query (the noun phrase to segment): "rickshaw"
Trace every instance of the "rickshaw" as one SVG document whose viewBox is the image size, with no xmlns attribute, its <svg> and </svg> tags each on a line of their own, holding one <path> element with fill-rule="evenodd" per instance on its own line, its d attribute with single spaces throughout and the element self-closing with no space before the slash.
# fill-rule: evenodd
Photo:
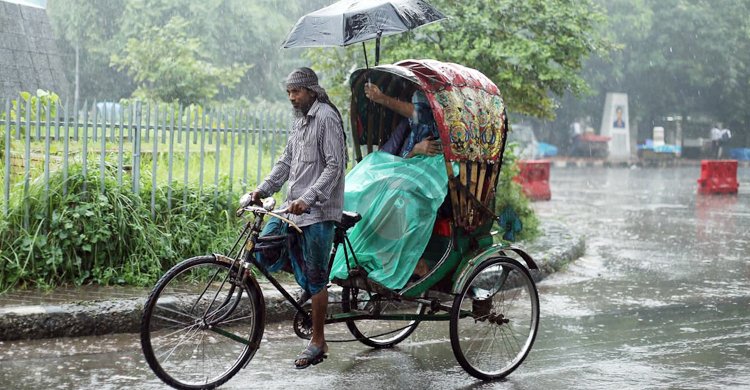
<svg viewBox="0 0 750 390">
<path fill-rule="evenodd" d="M 501 379 L 515 370 L 527 357 L 537 334 L 539 319 L 539 295 L 530 271 L 538 268 L 531 256 L 515 245 L 493 243 L 494 203 L 508 127 L 504 103 L 496 85 L 478 71 L 460 65 L 429 60 L 405 60 L 392 65 L 382 65 L 356 71 L 350 76 L 353 156 L 357 162 L 383 144 L 400 118 L 397 113 L 369 104 L 363 93 L 364 82 L 376 83 L 386 94 L 407 100 L 417 88 L 427 96 L 440 133 L 448 179 L 447 203 L 451 213 L 440 233 L 446 239 L 438 240 L 434 266 L 428 273 L 396 290 L 377 284 L 359 267 L 347 233 L 362 219 L 358 213 L 345 211 L 336 227 L 331 262 L 342 249 L 347 260 L 347 278 L 333 278 L 333 289 L 340 289 L 325 324 L 345 323 L 355 340 L 374 348 L 389 348 L 405 340 L 424 321 L 449 321 L 450 344 L 456 359 L 468 374 L 483 380 Z M 271 252 L 287 242 L 285 236 L 260 237 L 265 216 L 274 216 L 290 223 L 290 229 L 300 229 L 286 218 L 285 210 L 276 210 L 273 198 L 264 199 L 262 206 L 249 205 L 247 195 L 241 199 L 238 214 L 249 216 L 233 248 L 227 253 L 190 258 L 173 267 L 159 280 L 145 303 L 141 326 L 141 342 L 145 358 L 156 375 L 169 385 L 183 390 L 219 387 L 249 363 L 260 346 L 265 324 L 265 299 L 251 268 L 265 276 L 296 310 L 292 327 L 300 338 L 311 338 L 311 317 L 308 309 L 295 299 L 253 256 L 257 251 Z"/>
</svg>

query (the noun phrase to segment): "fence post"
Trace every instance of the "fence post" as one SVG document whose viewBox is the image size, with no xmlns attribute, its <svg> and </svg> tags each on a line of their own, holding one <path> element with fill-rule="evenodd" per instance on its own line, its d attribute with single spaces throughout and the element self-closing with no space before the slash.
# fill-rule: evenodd
<svg viewBox="0 0 750 390">
<path fill-rule="evenodd" d="M 64 120 L 64 136 L 63 171 L 63 195 L 67 195 L 68 164 L 69 146 L 69 134 L 70 136 L 69 128 L 68 99 L 66 99 L 64 110 L 65 119 Z"/>
<path fill-rule="evenodd" d="M 189 179 L 190 146 L 191 140 L 190 134 L 191 124 L 191 112 L 192 114 L 191 106 L 186 107 L 186 123 L 185 146 L 185 153 L 184 176 L 184 185 L 186 189 L 188 187 Z M 183 191 L 183 204 L 187 204 L 187 197 L 188 191 Z"/>
<path fill-rule="evenodd" d="M 30 188 L 30 171 L 31 159 L 30 155 L 31 143 L 31 130 L 29 125 L 30 121 L 30 99 L 26 101 L 25 120 L 25 154 L 24 159 L 25 163 L 24 172 L 24 194 L 23 192 L 24 199 L 28 199 L 28 196 Z M 24 202 L 24 228 L 28 230 L 30 222 L 29 202 Z M 16 113 L 19 118 L 21 113 Z M 21 104 L 19 98 L 19 110 Z M 17 130 L 20 132 L 20 126 Z"/>
<path fill-rule="evenodd" d="M 233 111 L 232 122 L 231 128 L 229 125 L 229 115 L 227 115 L 227 130 L 231 132 L 230 158 L 229 181 L 229 197 L 227 205 L 231 210 L 232 204 L 232 198 L 234 174 L 235 141 L 236 139 L 235 133 L 237 128 L 237 112 L 236 107 Z"/>
<path fill-rule="evenodd" d="M 42 102 L 41 99 L 37 99 L 36 110 L 36 121 L 35 121 L 36 135 L 35 140 L 38 142 L 41 136 L 40 121 L 41 116 L 40 115 L 40 114 Z"/>
<path fill-rule="evenodd" d="M 4 155 L 4 202 L 4 215 L 7 215 L 9 211 L 10 177 L 10 159 L 11 127 L 10 107 L 11 107 L 9 98 L 7 98 L 5 108 L 5 131 L 4 138 L 5 136 Z"/>
<path fill-rule="evenodd" d="M 199 194 L 202 194 L 204 175 L 204 169 L 205 165 L 204 161 L 205 153 L 205 140 L 206 132 L 205 121 L 206 119 L 205 106 L 201 106 L 204 108 L 201 111 L 201 133 L 200 146 L 199 163 L 200 167 L 199 174 Z"/>
<path fill-rule="evenodd" d="M 105 176 L 106 154 L 106 149 L 107 117 L 108 111 L 105 106 L 102 113 L 102 126 L 100 136 L 101 145 L 100 146 L 100 178 L 101 192 L 104 193 L 105 191 Z"/>
<path fill-rule="evenodd" d="M 215 131 L 213 125 L 214 123 L 212 118 L 211 123 L 212 132 L 216 132 L 215 144 L 214 169 L 214 198 L 218 198 L 219 186 L 219 174 L 220 154 L 221 134 L 219 133 L 221 126 L 221 121 L 223 114 L 220 107 L 220 111 L 217 113 L 218 115 Z M 211 116 L 213 119 L 213 110 Z"/>
<path fill-rule="evenodd" d="M 79 103 L 77 99 L 75 99 L 73 108 L 73 112 L 72 114 L 74 117 L 74 124 L 75 126 L 73 130 L 73 140 L 78 141 L 79 136 L 78 125 L 80 120 L 79 115 L 79 109 L 78 105 Z M 66 115 L 66 120 L 68 120 L 67 117 Z"/>
<path fill-rule="evenodd" d="M 267 117 L 267 112 L 263 112 L 261 117 L 256 111 L 256 119 L 257 143 L 256 142 L 258 152 L 257 163 L 257 173 L 256 186 L 261 183 L 261 172 L 263 140 L 263 131 L 266 115 Z"/>
<path fill-rule="evenodd" d="M 83 181 L 83 191 L 86 192 L 87 188 L 86 184 L 88 180 L 87 179 L 88 167 L 87 169 L 88 153 L 88 118 L 89 113 L 88 108 L 88 101 L 86 100 L 84 101 L 83 124 L 84 128 L 83 129 L 82 159 L 82 172 L 84 180 Z"/>
<path fill-rule="evenodd" d="M 244 117 L 241 113 L 242 127 L 244 136 L 243 149 L 243 192 L 247 192 L 248 184 L 248 150 L 250 142 L 250 130 L 251 132 L 249 120 L 247 120 L 249 117 L 249 110 Z"/>
<path fill-rule="evenodd" d="M 134 131 L 133 144 L 133 165 L 132 169 L 133 177 L 133 192 L 137 195 L 140 191 L 140 176 L 141 144 L 141 121 L 142 117 L 141 112 L 141 102 L 136 100 L 135 105 L 136 125 Z"/>
<path fill-rule="evenodd" d="M 174 135 L 175 131 L 174 126 L 174 105 L 167 105 L 166 113 L 169 115 L 169 130 L 170 134 L 169 138 L 168 167 L 167 195 L 167 207 L 170 211 L 172 207 L 172 196 L 173 164 L 174 142 Z M 166 125 L 166 118 L 165 120 L 165 127 Z"/>
<path fill-rule="evenodd" d="M 46 135 L 45 140 L 45 153 L 44 168 L 45 190 L 45 196 L 48 197 L 50 188 L 49 186 L 50 170 L 50 131 L 49 122 L 47 122 L 46 131 L 45 130 Z"/>
<path fill-rule="evenodd" d="M 154 112 L 155 122 L 153 128 L 153 134 L 151 138 L 153 143 L 152 148 L 152 178 L 151 201 L 151 208 L 152 218 L 155 218 L 155 200 L 157 185 L 158 152 L 158 124 L 159 120 L 158 109 L 159 105 L 156 103 Z M 147 104 L 148 108 L 147 113 L 147 133 L 150 126 L 150 105 Z"/>
<path fill-rule="evenodd" d="M 117 179 L 118 187 L 122 186 L 123 159 L 124 147 L 124 137 L 123 130 L 124 114 L 121 110 L 117 109 L 118 115 L 115 115 L 115 106 L 113 103 L 112 108 L 112 128 L 113 140 L 116 140 L 115 136 L 115 128 L 119 129 L 118 154 L 117 175 Z"/>
</svg>

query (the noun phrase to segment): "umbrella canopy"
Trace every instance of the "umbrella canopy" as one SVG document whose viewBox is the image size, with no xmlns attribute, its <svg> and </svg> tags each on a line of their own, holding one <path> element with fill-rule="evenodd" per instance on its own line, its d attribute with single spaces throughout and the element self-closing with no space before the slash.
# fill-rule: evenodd
<svg viewBox="0 0 750 390">
<path fill-rule="evenodd" d="M 282 46 L 286 48 L 303 47 L 345 46 L 384 36 L 401 33 L 445 18 L 445 15 L 423 0 L 343 0 L 301 17 L 289 34 Z"/>
</svg>

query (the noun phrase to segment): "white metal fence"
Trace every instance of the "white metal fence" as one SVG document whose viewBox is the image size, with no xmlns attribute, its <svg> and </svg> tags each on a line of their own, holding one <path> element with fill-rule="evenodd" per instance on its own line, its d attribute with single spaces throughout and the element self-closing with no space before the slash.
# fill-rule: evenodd
<svg viewBox="0 0 750 390">
<path fill-rule="evenodd" d="M 98 169 L 103 191 L 105 170 L 116 170 L 118 185 L 127 186 L 137 193 L 149 189 L 140 187 L 150 185 L 152 214 L 154 209 L 157 187 L 166 186 L 167 202 L 171 205 L 173 184 L 193 185 L 199 192 L 227 184 L 232 192 L 246 191 L 262 179 L 283 150 L 286 140 L 291 111 L 272 112 L 248 109 L 222 109 L 148 104 L 137 102 L 127 105 L 112 103 L 85 102 L 81 108 L 75 106 L 70 114 L 67 106 L 35 98 L 6 100 L 0 108 L 0 139 L 3 167 L 0 177 L 2 184 L 2 212 L 7 215 L 11 193 L 26 197 L 32 180 L 42 180 L 49 192 L 50 173 L 57 171 L 62 174 L 64 184 L 72 164 L 79 163 L 84 175 Z"/>
</svg>

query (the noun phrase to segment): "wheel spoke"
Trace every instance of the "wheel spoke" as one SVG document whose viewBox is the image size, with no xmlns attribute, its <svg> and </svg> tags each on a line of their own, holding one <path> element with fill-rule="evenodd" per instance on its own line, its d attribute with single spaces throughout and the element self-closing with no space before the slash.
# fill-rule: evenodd
<svg viewBox="0 0 750 390">
<path fill-rule="evenodd" d="M 451 315 L 451 343 L 459 363 L 471 374 L 482 379 L 494 379 L 504 377 L 517 368 L 527 355 L 536 336 L 538 320 L 538 299 L 534 282 L 524 267 L 514 260 L 501 257 L 490 259 L 479 265 L 462 288 L 462 293 L 456 297 Z M 461 314 L 469 310 L 471 314 L 467 316 Z"/>
</svg>

